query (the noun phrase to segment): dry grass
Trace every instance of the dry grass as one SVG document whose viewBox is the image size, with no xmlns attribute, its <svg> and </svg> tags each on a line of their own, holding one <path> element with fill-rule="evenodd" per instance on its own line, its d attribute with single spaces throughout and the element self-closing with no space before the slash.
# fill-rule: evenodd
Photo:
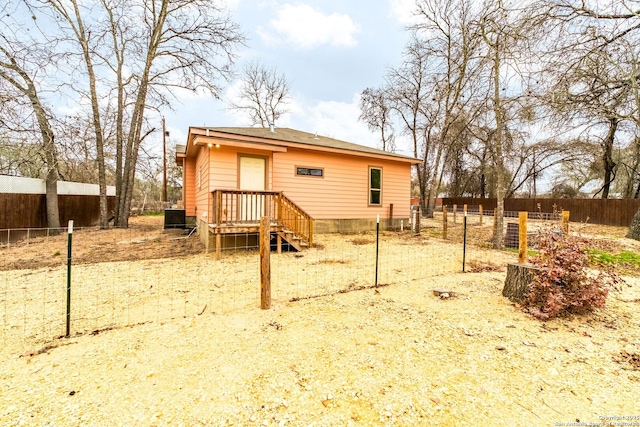
<svg viewBox="0 0 640 427">
<path fill-rule="evenodd" d="M 55 340 L 16 353 L 29 340 L 12 340 L 20 331 L 4 330 L 0 379 L 0 425 L 319 425 L 458 425 L 552 425 L 569 422 L 600 422 L 602 416 L 634 415 L 640 390 L 640 373 L 637 362 L 640 351 L 640 280 L 631 276 L 621 291 L 610 295 L 608 306 L 589 317 L 569 317 L 542 323 L 525 314 L 501 296 L 505 264 L 516 259 L 514 253 L 490 251 L 482 246 L 470 246 L 467 261 L 471 272 L 461 273 L 458 267 L 461 245 L 427 236 L 412 238 L 406 234 L 384 233 L 382 286 L 371 289 L 369 258 L 356 258 L 373 247 L 353 244 L 353 237 L 317 236 L 321 246 L 295 257 L 291 254 L 271 255 L 274 281 L 272 310 L 259 310 L 259 288 L 254 273 L 255 253 L 227 253 L 220 262 L 205 253 L 174 259 L 106 262 L 79 266 L 77 271 L 102 281 L 114 279 L 113 290 L 96 299 L 95 309 L 110 307 L 110 300 L 127 302 L 131 319 L 126 327 L 96 328 L 95 332 Z M 63 283 L 56 267 L 34 270 L 13 270 L 16 282 L 0 291 L 0 316 L 10 311 L 9 290 L 33 279 Z M 178 303 L 170 317 L 137 311 L 134 302 L 146 296 L 155 301 L 172 294 Z M 457 297 L 445 299 L 432 295 L 435 288 L 451 290 Z M 120 282 L 121 271 L 139 281 L 138 285 Z M 150 283 L 148 278 L 156 274 L 171 280 Z M 409 270 L 409 259 L 428 270 Z M 221 297 L 231 298 L 231 306 L 219 304 Z M 158 305 L 157 310 L 170 310 L 170 306 Z M 100 260 L 108 261 L 108 250 Z"/>
</svg>

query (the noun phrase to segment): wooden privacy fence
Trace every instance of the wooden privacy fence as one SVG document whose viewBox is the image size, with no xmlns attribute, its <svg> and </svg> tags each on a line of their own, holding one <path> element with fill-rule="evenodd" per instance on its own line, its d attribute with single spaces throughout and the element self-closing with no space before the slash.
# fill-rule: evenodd
<svg viewBox="0 0 640 427">
<path fill-rule="evenodd" d="M 571 220 L 577 222 L 628 227 L 640 206 L 640 199 L 568 199 L 564 198 L 546 199 L 505 199 L 504 204 L 505 211 L 521 212 L 519 211 L 549 213 L 567 211 L 571 211 Z M 443 206 L 462 205 L 475 206 L 482 205 L 486 214 L 490 215 L 496 207 L 496 198 L 443 198 Z"/>
<path fill-rule="evenodd" d="M 45 194 L 28 194 L 0 193 L 0 229 L 33 228 L 47 228 L 46 199 Z M 99 196 L 83 195 L 58 195 L 60 223 L 65 225 L 72 218 L 77 226 L 82 227 L 96 225 L 99 220 Z M 109 210 L 115 210 L 115 196 L 107 197 Z"/>
</svg>

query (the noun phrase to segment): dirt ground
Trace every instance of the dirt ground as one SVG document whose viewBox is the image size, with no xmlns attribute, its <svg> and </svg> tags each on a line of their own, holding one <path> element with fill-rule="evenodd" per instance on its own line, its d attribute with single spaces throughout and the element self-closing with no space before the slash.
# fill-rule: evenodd
<svg viewBox="0 0 640 427">
<path fill-rule="evenodd" d="M 198 239 L 184 239 L 184 234 L 180 232 L 172 233 L 163 233 L 163 216 L 138 216 L 131 218 L 130 227 L 126 229 L 118 229 L 100 230 L 96 228 L 76 229 L 72 233 L 73 264 L 89 264 L 102 262 L 133 261 L 170 257 L 181 257 L 201 253 L 205 249 Z M 64 232 L 57 236 L 31 238 L 3 247 L 1 252 L 4 256 L 0 257 L 0 270 L 29 269 L 65 265 L 67 261 L 67 252 L 68 234 Z"/>
<path fill-rule="evenodd" d="M 209 309 L 168 321 L 147 321 L 125 327 L 57 339 L 29 353 L 19 352 L 9 341 L 0 350 L 0 425 L 100 426 L 104 425 L 265 426 L 410 425 L 492 426 L 509 425 L 640 425 L 640 313 L 640 280 L 632 269 L 625 270 L 626 285 L 609 296 L 607 307 L 590 316 L 539 321 L 523 313 L 501 295 L 507 263 L 516 260 L 513 252 L 487 250 L 480 236 L 469 257 L 471 273 L 448 272 L 419 280 L 391 281 L 389 286 L 296 300 L 289 295 L 276 294 L 271 310 L 261 310 L 253 303 L 225 311 Z M 131 230 L 86 231 L 93 239 L 79 239 L 74 258 L 82 259 L 87 269 L 103 264 L 100 274 L 108 275 L 116 264 L 147 274 L 154 269 L 176 268 L 176 262 L 150 259 L 178 256 L 185 271 L 211 268 L 211 258 L 197 241 L 161 233 L 161 218 L 135 218 Z M 66 236 L 59 236 L 60 242 L 42 241 L 1 249 L 0 268 L 21 271 L 48 261 L 49 271 L 62 263 L 55 251 L 66 248 Z M 638 250 L 637 243 L 623 238 L 624 229 L 590 226 L 578 231 L 608 251 Z M 456 245 L 437 240 L 438 222 L 426 222 L 424 243 L 436 259 L 445 258 Z M 310 250 L 302 259 L 286 253 L 272 258 L 276 266 L 304 262 L 300 271 L 305 271 L 322 250 Z M 361 251 L 372 242 L 341 239 L 352 250 Z M 242 266 L 246 259 L 239 255 L 221 260 L 220 265 Z M 333 237 L 318 237 L 328 249 L 338 244 Z M 449 299 L 436 296 L 432 290 L 443 288 L 451 291 Z M 357 268 L 334 260 L 327 268 Z M 290 267 L 292 275 L 304 274 Z M 452 225 L 453 237 L 460 230 Z"/>
</svg>

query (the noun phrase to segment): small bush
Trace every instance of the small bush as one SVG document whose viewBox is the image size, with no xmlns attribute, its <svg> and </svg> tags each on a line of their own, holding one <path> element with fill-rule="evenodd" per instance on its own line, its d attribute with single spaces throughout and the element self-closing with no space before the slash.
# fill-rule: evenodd
<svg viewBox="0 0 640 427">
<path fill-rule="evenodd" d="M 354 245 L 365 245 L 375 243 L 375 240 L 369 238 L 363 237 L 357 237 L 353 239 L 352 238 L 351 243 Z"/>
<path fill-rule="evenodd" d="M 620 280 L 615 274 L 608 270 L 589 270 L 589 254 L 584 250 L 587 240 L 552 232 L 541 233 L 538 244 L 539 252 L 532 260 L 532 264 L 541 270 L 534 277 L 523 305 L 532 315 L 541 320 L 545 320 L 569 313 L 584 314 L 605 306 L 607 295 L 610 289 L 615 289 Z"/>
</svg>

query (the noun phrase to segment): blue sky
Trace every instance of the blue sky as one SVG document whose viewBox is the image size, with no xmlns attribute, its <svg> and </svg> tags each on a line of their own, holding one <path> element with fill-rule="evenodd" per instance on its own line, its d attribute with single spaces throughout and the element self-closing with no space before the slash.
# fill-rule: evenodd
<svg viewBox="0 0 640 427">
<path fill-rule="evenodd" d="M 226 0 L 233 18 L 248 38 L 246 47 L 239 48 L 238 71 L 248 61 L 257 61 L 284 74 L 290 83 L 292 98 L 288 106 L 289 112 L 275 127 L 289 127 L 379 148 L 379 137 L 359 121 L 359 95 L 364 88 L 381 85 L 387 68 L 398 64 L 409 34 L 405 30 L 413 4 L 412 0 L 308 0 L 298 1 Z M 239 83 L 238 79 L 226 86 L 221 102 L 207 96 L 186 96 L 174 105 L 174 111 L 164 112 L 172 144 L 184 144 L 189 126 L 249 126 L 248 118 L 227 109 L 226 103 L 235 96 Z M 399 151 L 407 153 L 399 143 Z"/>
</svg>

